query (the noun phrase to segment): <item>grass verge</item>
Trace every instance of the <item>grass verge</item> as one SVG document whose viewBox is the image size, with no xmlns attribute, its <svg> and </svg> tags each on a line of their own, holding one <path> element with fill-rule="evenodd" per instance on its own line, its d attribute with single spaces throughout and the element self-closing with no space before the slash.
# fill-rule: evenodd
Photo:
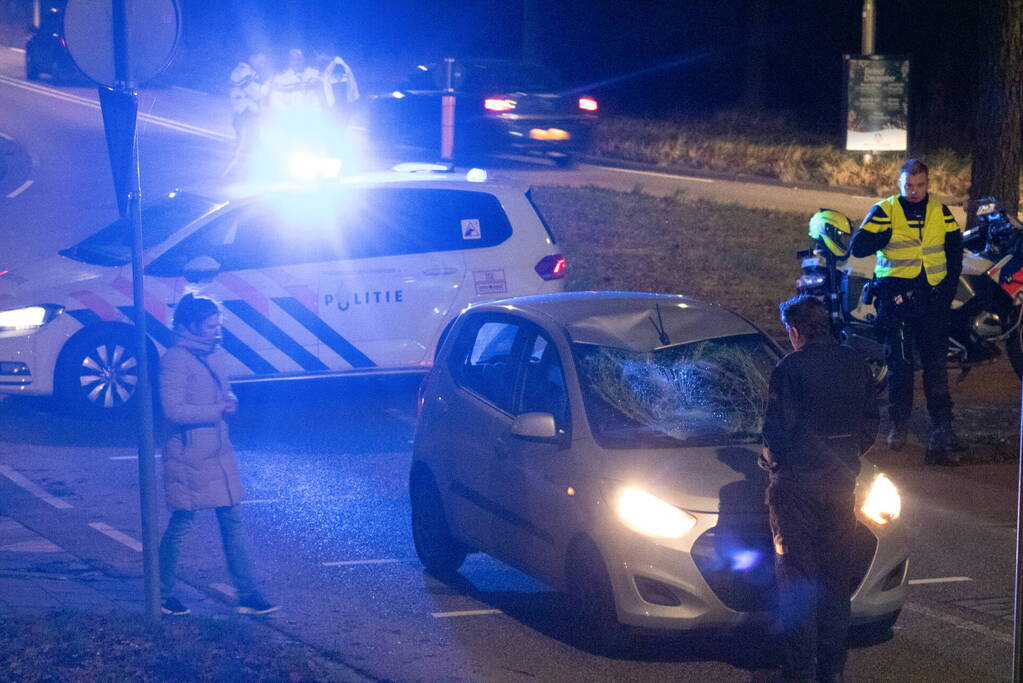
<svg viewBox="0 0 1023 683">
<path fill-rule="evenodd" d="M 532 195 L 551 224 L 568 259 L 568 289 L 620 290 L 687 294 L 719 303 L 745 316 L 777 338 L 785 336 L 778 318 L 777 303 L 794 295 L 794 286 L 800 270 L 794 252 L 809 245 L 805 232 L 807 217 L 802 214 L 719 204 L 678 193 L 670 197 L 655 197 L 639 192 L 619 192 L 597 188 L 536 187 Z"/>
<path fill-rule="evenodd" d="M 193 617 L 166 619 L 158 625 L 149 624 L 140 614 L 129 613 L 98 615 L 63 610 L 44 617 L 23 616 L 0 621 L 0 681 L 61 681 L 72 682 L 113 681 L 310 681 L 339 680 L 336 668 L 303 645 L 285 642 L 282 637 L 241 620 L 217 620 Z"/>
<path fill-rule="evenodd" d="M 870 163 L 864 163 L 862 153 L 845 151 L 834 144 L 834 139 L 803 134 L 790 128 L 778 117 L 730 113 L 719 115 L 708 121 L 672 121 L 617 117 L 602 119 L 595 132 L 593 153 L 601 156 L 651 164 L 775 178 L 785 182 L 864 188 L 881 195 L 896 193 L 895 180 L 905 156 L 900 153 L 876 154 Z M 931 190 L 957 201 L 965 200 L 969 190 L 971 169 L 969 157 L 949 150 L 937 150 L 921 156 L 930 168 Z"/>
</svg>

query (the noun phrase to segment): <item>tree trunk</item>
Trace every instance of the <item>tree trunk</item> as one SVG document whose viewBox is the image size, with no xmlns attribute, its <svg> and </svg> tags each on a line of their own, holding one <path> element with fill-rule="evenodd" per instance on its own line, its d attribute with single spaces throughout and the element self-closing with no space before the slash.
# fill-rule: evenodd
<svg viewBox="0 0 1023 683">
<path fill-rule="evenodd" d="M 1019 208 L 1021 163 L 1023 159 L 1023 49 L 1023 0 L 982 0 L 979 28 L 979 70 L 976 127 L 970 195 L 971 200 L 992 195 L 1002 201 L 1006 210 L 1016 212 Z"/>
</svg>

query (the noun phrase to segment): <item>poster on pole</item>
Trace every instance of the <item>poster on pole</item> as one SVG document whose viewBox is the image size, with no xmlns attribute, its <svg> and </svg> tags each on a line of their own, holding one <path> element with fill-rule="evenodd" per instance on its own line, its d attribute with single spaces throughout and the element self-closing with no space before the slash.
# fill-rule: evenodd
<svg viewBox="0 0 1023 683">
<path fill-rule="evenodd" d="M 846 150 L 871 152 L 888 151 L 906 151 L 908 142 L 909 98 L 909 76 L 910 64 L 908 58 L 876 55 L 860 56 L 845 55 L 845 66 L 846 106 L 845 110 Z"/>
</svg>

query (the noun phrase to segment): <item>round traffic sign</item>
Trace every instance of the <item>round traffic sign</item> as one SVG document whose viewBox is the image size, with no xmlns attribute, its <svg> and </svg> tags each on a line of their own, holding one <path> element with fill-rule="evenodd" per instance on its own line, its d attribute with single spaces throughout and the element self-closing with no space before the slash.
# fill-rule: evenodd
<svg viewBox="0 0 1023 683">
<path fill-rule="evenodd" d="M 169 64 L 180 33 L 180 14 L 176 0 L 68 0 L 64 14 L 64 35 L 68 50 L 74 62 L 85 75 L 100 85 L 110 88 L 123 87 L 134 88 L 152 79 Z M 123 23 L 126 72 L 119 75 L 116 60 L 118 52 L 115 46 L 115 23 Z"/>
</svg>

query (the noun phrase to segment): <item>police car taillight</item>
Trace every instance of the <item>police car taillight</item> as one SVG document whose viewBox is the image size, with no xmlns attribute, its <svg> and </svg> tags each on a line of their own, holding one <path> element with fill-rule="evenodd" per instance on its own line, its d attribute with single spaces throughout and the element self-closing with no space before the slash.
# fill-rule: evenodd
<svg viewBox="0 0 1023 683">
<path fill-rule="evenodd" d="M 594 98 L 590 97 L 580 97 L 578 101 L 578 105 L 579 109 L 586 111 L 595 112 L 598 110 L 598 103 Z"/>
<path fill-rule="evenodd" d="M 544 257 L 536 264 L 535 270 L 540 277 L 546 281 L 554 280 L 564 278 L 567 265 L 566 258 L 561 254 L 552 254 Z"/>
<path fill-rule="evenodd" d="M 500 112 L 509 111 L 515 108 L 517 104 L 515 100 L 504 98 L 486 98 L 484 101 L 484 108 L 490 111 Z"/>
</svg>

